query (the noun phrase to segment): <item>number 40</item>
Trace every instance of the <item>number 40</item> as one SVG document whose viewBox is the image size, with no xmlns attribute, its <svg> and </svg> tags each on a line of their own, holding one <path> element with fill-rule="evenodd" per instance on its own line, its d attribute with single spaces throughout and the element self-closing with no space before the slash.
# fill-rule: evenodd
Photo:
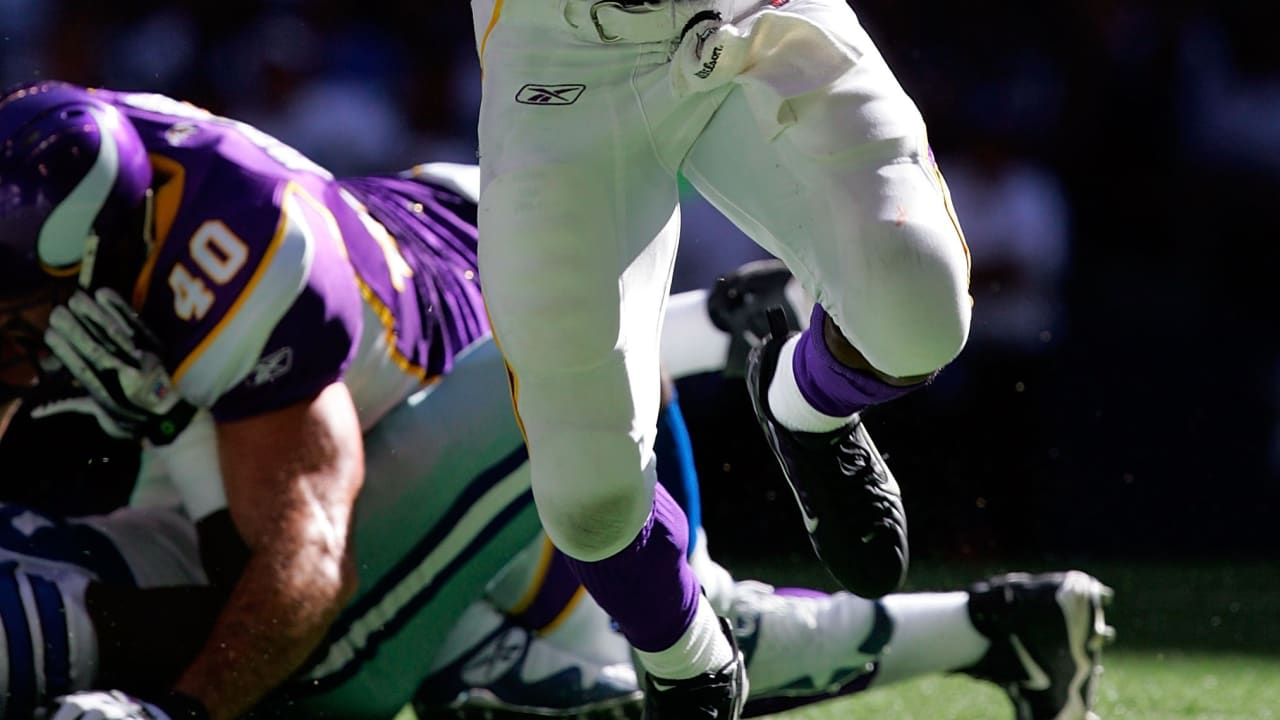
<svg viewBox="0 0 1280 720">
<path fill-rule="evenodd" d="M 184 320 L 201 320 L 208 312 L 217 298 L 203 280 L 207 278 L 219 286 L 227 285 L 244 266 L 249 256 L 248 248 L 222 221 L 210 220 L 201 225 L 190 240 L 189 255 L 204 277 L 194 274 L 181 263 L 175 265 L 168 278 L 168 283 L 174 295 L 174 309 L 178 317 Z"/>
</svg>

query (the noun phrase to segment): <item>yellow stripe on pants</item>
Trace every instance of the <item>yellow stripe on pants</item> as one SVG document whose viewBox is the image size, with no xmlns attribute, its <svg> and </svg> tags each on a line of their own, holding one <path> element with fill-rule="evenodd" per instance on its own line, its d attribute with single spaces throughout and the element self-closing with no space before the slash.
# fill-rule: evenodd
<svg viewBox="0 0 1280 720">
<path fill-rule="evenodd" d="M 496 2 L 489 23 L 481 40 L 480 47 L 479 57 L 482 74 L 484 70 L 484 63 L 485 51 L 489 37 L 498 22 L 502 12 L 504 0 L 496 0 Z"/>
</svg>

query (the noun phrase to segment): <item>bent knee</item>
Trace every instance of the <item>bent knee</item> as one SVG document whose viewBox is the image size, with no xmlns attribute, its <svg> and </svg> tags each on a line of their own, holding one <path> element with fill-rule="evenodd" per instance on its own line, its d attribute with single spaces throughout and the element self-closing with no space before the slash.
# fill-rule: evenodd
<svg viewBox="0 0 1280 720">
<path fill-rule="evenodd" d="M 890 249 L 881 255 L 880 267 L 869 273 L 863 287 L 850 287 L 842 296 L 841 306 L 833 316 L 850 341 L 876 370 L 891 377 L 907 378 L 932 374 L 956 358 L 966 343 L 970 327 L 972 303 L 968 294 L 968 270 L 963 241 L 952 225 L 940 228 L 936 225 L 907 227 L 894 223 L 882 223 L 874 232 L 899 236 L 880 246 Z"/>
<path fill-rule="evenodd" d="M 611 557 L 632 543 L 647 520 L 652 509 L 652 490 L 642 483 L 613 484 L 609 487 L 575 488 L 566 482 L 535 481 L 533 486 L 535 500 L 544 529 L 556 547 L 575 559 L 591 562 Z M 604 478 L 594 478 L 598 487 Z"/>
</svg>

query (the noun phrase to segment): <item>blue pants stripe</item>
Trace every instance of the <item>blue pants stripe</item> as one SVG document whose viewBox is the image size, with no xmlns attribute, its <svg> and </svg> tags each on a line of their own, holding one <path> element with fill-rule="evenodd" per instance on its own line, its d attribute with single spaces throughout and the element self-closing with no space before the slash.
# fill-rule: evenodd
<svg viewBox="0 0 1280 720">
<path fill-rule="evenodd" d="M 7 637 L 9 670 L 8 697 L 5 715 L 16 718 L 34 717 L 37 689 L 33 645 L 16 572 L 17 564 L 13 562 L 0 563 L 0 621 Z"/>
<path fill-rule="evenodd" d="M 330 630 L 329 639 L 344 637 L 353 622 L 363 616 L 420 564 L 424 558 L 444 539 L 472 505 L 502 480 L 521 466 L 528 459 L 527 450 L 522 446 L 478 475 L 463 491 L 427 534 L 418 542 L 381 578 L 357 602 L 346 608 Z"/>
<path fill-rule="evenodd" d="M 70 665 L 70 653 L 66 613 L 61 593 L 55 583 L 42 577 L 28 576 L 40 620 L 43 638 L 44 656 L 45 693 L 47 697 L 55 697 L 67 693 L 71 688 Z"/>
<path fill-rule="evenodd" d="M 689 540 L 688 555 L 692 558 L 697 542 L 697 530 L 701 528 L 701 504 L 698 479 L 690 435 L 676 395 L 674 391 L 671 400 L 659 413 L 654 452 L 657 458 L 657 472 L 659 481 L 685 513 L 689 526 Z"/>
<path fill-rule="evenodd" d="M 518 514 L 533 504 L 532 490 L 521 495 L 490 521 L 465 549 L 452 560 L 434 580 L 400 609 L 392 619 L 370 635 L 365 645 L 358 650 L 350 661 L 339 670 L 324 677 L 308 682 L 302 689 L 302 694 L 318 694 L 334 688 L 359 673 L 364 663 L 376 654 L 382 641 L 396 634 L 424 606 L 433 600 L 439 592 L 468 561 L 486 545 Z M 452 622 L 450 618 L 442 618 L 441 622 Z"/>
</svg>

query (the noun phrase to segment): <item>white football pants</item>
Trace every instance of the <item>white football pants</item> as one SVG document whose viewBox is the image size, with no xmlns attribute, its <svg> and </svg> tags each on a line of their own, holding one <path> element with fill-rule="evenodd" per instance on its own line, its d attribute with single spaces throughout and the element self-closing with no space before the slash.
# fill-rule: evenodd
<svg viewBox="0 0 1280 720">
<path fill-rule="evenodd" d="M 534 492 L 543 524 L 559 548 L 584 561 L 608 558 L 631 542 L 651 511 L 652 447 L 658 405 L 658 340 L 679 230 L 677 172 L 764 248 L 783 260 L 873 366 L 892 376 L 930 374 L 957 356 L 968 334 L 967 252 L 943 182 L 930 156 L 923 120 L 844 0 L 682 0 L 631 6 L 588 0 L 472 0 L 477 42 L 484 71 L 481 119 L 480 269 L 494 330 L 512 373 L 516 406 L 530 445 Z M 697 10 L 719 10 L 724 22 L 695 22 Z M 675 44 L 691 18 L 696 26 Z"/>
</svg>

